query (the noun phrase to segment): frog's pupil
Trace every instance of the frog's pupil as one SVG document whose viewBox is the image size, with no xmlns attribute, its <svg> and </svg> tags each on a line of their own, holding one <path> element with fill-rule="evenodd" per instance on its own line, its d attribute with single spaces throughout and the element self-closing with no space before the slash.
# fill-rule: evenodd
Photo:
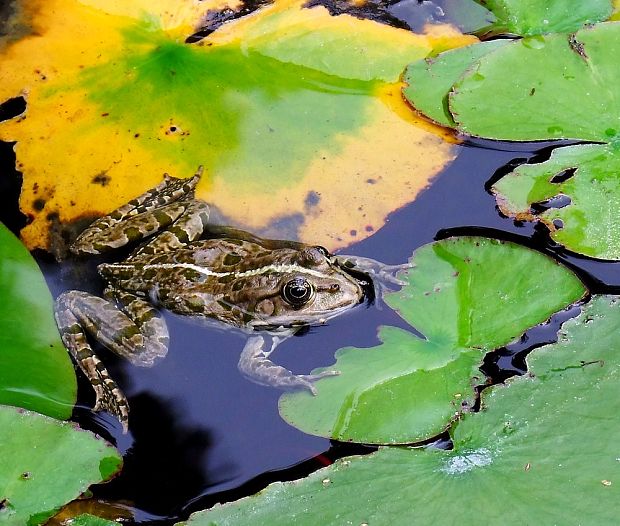
<svg viewBox="0 0 620 526">
<path fill-rule="evenodd" d="M 302 278 L 296 278 L 284 284 L 283 291 L 283 298 L 289 303 L 294 306 L 300 306 L 308 302 L 312 295 L 312 288 L 308 281 Z"/>
</svg>

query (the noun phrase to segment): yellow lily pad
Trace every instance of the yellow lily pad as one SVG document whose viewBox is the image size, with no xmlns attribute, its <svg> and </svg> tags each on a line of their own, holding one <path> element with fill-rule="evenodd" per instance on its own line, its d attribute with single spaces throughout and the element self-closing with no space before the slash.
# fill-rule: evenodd
<svg viewBox="0 0 620 526">
<path fill-rule="evenodd" d="M 206 11 L 223 7 L 222 1 L 134 0 L 130 2 L 94 0 L 22 0 L 23 36 L 0 42 L 0 100 L 22 95 L 28 100 L 25 114 L 0 124 L 0 140 L 16 141 L 17 163 L 25 178 L 19 206 L 33 220 L 21 233 L 28 248 L 50 247 L 50 221 L 70 222 L 85 216 L 101 216 L 160 181 L 163 173 L 187 177 L 201 164 L 207 169 L 196 196 L 215 205 L 228 223 L 257 232 L 321 243 L 333 249 L 368 235 L 382 225 L 388 213 L 410 202 L 455 155 L 454 143 L 445 141 L 441 130 L 415 119 L 400 96 L 399 75 L 407 63 L 443 49 L 472 43 L 475 37 L 463 36 L 448 26 L 436 27 L 423 36 L 344 15 L 333 18 L 324 8 L 303 8 L 300 1 L 284 0 L 225 25 L 197 44 L 185 44 L 185 39 L 199 28 Z"/>
</svg>

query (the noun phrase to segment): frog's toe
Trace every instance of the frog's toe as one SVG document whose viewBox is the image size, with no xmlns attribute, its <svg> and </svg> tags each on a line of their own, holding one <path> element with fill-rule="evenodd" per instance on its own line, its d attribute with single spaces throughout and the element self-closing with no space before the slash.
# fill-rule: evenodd
<svg viewBox="0 0 620 526">
<path fill-rule="evenodd" d="M 323 378 L 337 376 L 341 374 L 341 372 L 336 370 L 327 370 L 320 373 L 307 375 L 299 375 L 298 378 L 303 382 L 303 386 L 311 392 L 315 397 L 318 393 L 318 392 L 314 384 L 317 381 Z"/>
<path fill-rule="evenodd" d="M 385 283 L 393 284 L 401 286 L 404 286 L 407 282 L 403 280 L 392 274 L 386 274 L 381 276 L 382 281 Z"/>
<path fill-rule="evenodd" d="M 405 286 L 406 282 L 398 276 L 399 273 L 410 269 L 415 267 L 414 263 L 409 262 L 404 264 L 392 265 L 388 265 L 384 266 L 378 274 L 378 278 L 383 281 L 389 283 L 401 286 Z"/>
<path fill-rule="evenodd" d="M 337 376 L 341 374 L 342 373 L 338 370 L 327 370 L 320 373 L 307 375 L 303 375 L 303 377 L 309 381 L 313 382 L 321 379 L 326 377 Z"/>
</svg>

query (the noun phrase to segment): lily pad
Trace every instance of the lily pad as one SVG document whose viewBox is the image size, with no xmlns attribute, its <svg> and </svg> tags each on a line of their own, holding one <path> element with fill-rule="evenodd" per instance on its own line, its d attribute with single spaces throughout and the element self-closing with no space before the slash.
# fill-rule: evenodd
<svg viewBox="0 0 620 526">
<path fill-rule="evenodd" d="M 620 70 L 616 67 L 620 46 L 620 24 L 615 22 L 597 24 L 570 35 L 560 34 L 527 38 L 512 43 L 484 56 L 454 85 L 449 98 L 450 111 L 461 132 L 470 135 L 496 139 L 524 141 L 555 139 L 576 139 L 610 143 L 620 135 L 620 100 L 618 89 L 620 82 Z"/>
<path fill-rule="evenodd" d="M 405 71 L 404 80 L 407 84 L 403 89 L 403 95 L 418 111 L 439 124 L 454 127 L 455 123 L 449 111 L 448 104 L 448 95 L 453 85 L 473 63 L 483 56 L 507 44 L 509 40 L 497 40 L 478 43 L 442 53 L 436 57 L 430 57 L 410 64 Z"/>
<path fill-rule="evenodd" d="M 61 506 L 86 491 L 89 485 L 108 479 L 120 469 L 121 459 L 117 451 L 101 439 L 70 424 L 62 422 L 31 412 L 10 407 L 0 406 L 0 501 L 0 524 L 34 525 L 43 523 Z"/>
<path fill-rule="evenodd" d="M 531 373 L 490 389 L 483 399 L 484 409 L 479 413 L 465 415 L 453 433 L 454 450 L 385 448 L 372 455 L 342 459 L 300 481 L 273 484 L 257 495 L 195 514 L 184 524 L 221 526 L 250 522 L 258 524 L 409 524 L 413 518 L 418 525 L 437 524 L 438 517 L 468 525 L 489 522 L 507 524 L 536 524 L 542 521 L 552 524 L 614 524 L 620 512 L 618 445 L 620 426 L 617 416 L 620 406 L 620 298 L 599 296 L 593 299 L 578 317 L 565 324 L 559 342 L 534 351 L 528 360 Z"/>
<path fill-rule="evenodd" d="M 536 35 L 555 32 L 560 33 L 567 33 L 576 31 L 585 25 L 607 20 L 612 13 L 612 2 L 608 0 L 589 0 L 585 2 L 581 0 L 481 0 L 480 2 L 498 18 L 490 28 L 495 33 L 509 33 L 526 36 Z"/>
<path fill-rule="evenodd" d="M 549 160 L 540 164 L 522 165 L 499 180 L 492 188 L 503 213 L 516 219 L 541 221 L 550 229 L 552 238 L 573 251 L 593 257 L 614 260 L 620 259 L 620 180 L 617 175 L 620 170 L 620 150 L 618 145 L 600 145 L 588 144 L 555 149 Z"/>
<path fill-rule="evenodd" d="M 53 315 L 52 298 L 44 279 L 36 263 L 22 244 L 4 225 L 0 224 L 0 403 L 27 408 L 57 418 L 65 419 L 70 417 L 76 397 L 77 384 L 73 365 L 60 339 Z"/>
<path fill-rule="evenodd" d="M 382 327 L 378 334 L 383 344 L 369 349 L 346 348 L 336 352 L 336 365 L 328 368 L 342 371 L 340 376 L 323 379 L 317 383 L 318 396 L 303 392 L 286 393 L 279 400 L 280 413 L 286 421 L 305 432 L 344 441 L 367 443 L 413 443 L 436 435 L 448 426 L 452 418 L 473 403 L 475 385 L 480 384 L 482 375 L 478 369 L 484 354 L 517 338 L 528 328 L 547 319 L 550 315 L 582 297 L 585 292 L 583 285 L 572 273 L 544 255 L 515 244 L 485 238 L 461 237 L 432 243 L 417 250 L 412 259 L 415 267 L 402 276 L 407 283 L 400 292 L 387 294 L 385 301 L 423 335 L 423 339 L 410 332 L 392 327 Z"/>
<path fill-rule="evenodd" d="M 407 63 L 439 50 L 477 41 L 447 28 L 438 34 L 421 35 L 345 15 L 332 18 L 324 7 L 303 8 L 304 0 L 276 2 L 246 17 L 229 22 L 195 45 L 184 42 L 200 25 L 206 10 L 221 7 L 221 1 L 187 2 L 182 9 L 175 0 L 121 3 L 98 0 L 53 0 L 43 4 L 34 0 L 21 0 L 22 8 L 34 31 L 4 47 L 0 55 L 0 101 L 23 94 L 28 101 L 25 115 L 0 124 L 0 140 L 15 141 L 17 161 L 24 177 L 20 208 L 34 219 L 20 234 L 29 248 L 49 247 L 49 219 L 66 223 L 86 215 L 101 216 L 158 183 L 165 171 L 177 177 L 190 176 L 200 164 L 206 170 L 196 195 L 216 206 L 224 221 L 260 234 L 305 240 L 335 248 L 368 235 L 381 226 L 389 212 L 411 201 L 456 154 L 454 146 L 441 139 L 444 132 L 414 118 L 399 94 L 398 76 Z"/>
</svg>

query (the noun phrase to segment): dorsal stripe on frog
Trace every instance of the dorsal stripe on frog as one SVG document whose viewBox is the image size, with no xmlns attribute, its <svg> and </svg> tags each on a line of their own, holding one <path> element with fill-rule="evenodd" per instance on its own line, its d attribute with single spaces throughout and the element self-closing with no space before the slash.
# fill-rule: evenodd
<svg viewBox="0 0 620 526">
<path fill-rule="evenodd" d="M 141 267 L 145 270 L 150 269 L 158 269 L 171 270 L 181 268 L 189 269 L 206 276 L 225 277 L 223 276 L 248 277 L 271 273 L 296 273 L 309 275 L 317 277 L 324 277 L 324 274 L 319 271 L 292 264 L 284 265 L 269 265 L 241 272 L 216 272 L 200 266 L 189 263 L 160 263 L 158 264 L 146 264 Z M 114 264 L 109 266 L 118 270 L 136 271 L 136 265 L 130 265 Z"/>
</svg>

